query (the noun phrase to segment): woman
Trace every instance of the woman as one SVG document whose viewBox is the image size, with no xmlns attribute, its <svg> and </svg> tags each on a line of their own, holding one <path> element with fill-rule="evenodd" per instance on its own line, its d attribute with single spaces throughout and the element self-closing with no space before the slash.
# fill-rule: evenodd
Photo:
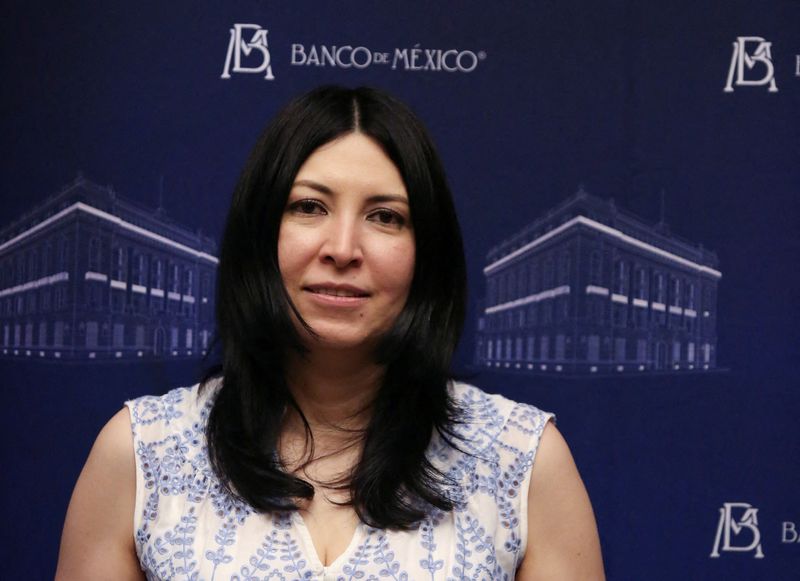
<svg viewBox="0 0 800 581">
<path fill-rule="evenodd" d="M 238 183 L 224 233 L 218 275 L 217 328 L 224 361 L 199 386 L 132 401 L 102 429 L 76 487 L 67 515 L 57 579 L 113 578 L 194 579 L 603 579 L 600 549 L 590 503 L 567 447 L 546 413 L 450 380 L 447 371 L 461 329 L 465 306 L 465 268 L 460 234 L 444 172 L 426 131 L 406 106 L 376 89 L 322 87 L 290 103 L 273 121 L 257 143 Z"/>
</svg>

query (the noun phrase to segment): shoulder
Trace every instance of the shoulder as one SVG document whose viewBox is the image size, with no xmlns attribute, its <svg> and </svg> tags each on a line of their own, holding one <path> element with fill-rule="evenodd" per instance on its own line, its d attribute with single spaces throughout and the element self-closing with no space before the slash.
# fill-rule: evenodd
<svg viewBox="0 0 800 581">
<path fill-rule="evenodd" d="M 100 431 L 94 443 L 84 468 L 84 472 L 90 469 L 107 480 L 112 479 L 121 480 L 133 475 L 133 454 L 130 416 L 127 409 L 122 408 L 108 421 Z"/>
<path fill-rule="evenodd" d="M 514 408 L 524 409 L 535 415 L 543 414 L 549 417 L 554 417 L 551 413 L 545 412 L 532 405 L 512 400 L 500 394 L 489 393 L 477 386 L 467 383 L 453 380 L 449 385 L 449 392 L 456 404 L 469 413 L 476 414 L 480 416 L 493 411 L 510 411 Z"/>
<path fill-rule="evenodd" d="M 115 414 L 99 433 L 76 485 L 67 513 L 60 551 L 57 578 L 62 580 L 96 577 L 123 579 L 138 579 L 142 577 L 136 554 L 134 527 L 141 514 L 141 497 L 144 493 L 143 487 L 154 487 L 153 477 L 159 457 L 166 447 L 175 447 L 177 442 L 200 448 L 205 421 L 219 383 L 212 380 L 201 390 L 199 384 L 174 389 L 161 396 L 144 396 L 125 402 L 125 407 Z"/>
<path fill-rule="evenodd" d="M 181 417 L 186 413 L 200 408 L 208 401 L 210 393 L 216 390 L 216 383 L 211 383 L 201 390 L 202 384 L 198 383 L 191 386 L 174 388 L 162 395 L 146 395 L 124 402 L 131 411 L 131 418 L 133 423 L 146 423 L 158 420 L 171 421 Z"/>
<path fill-rule="evenodd" d="M 545 428 L 555 416 L 532 405 L 514 401 L 498 394 L 491 394 L 471 385 L 453 382 L 451 389 L 453 399 L 459 411 L 459 418 L 453 429 L 455 437 L 454 445 L 459 453 L 451 455 L 451 463 L 462 468 L 462 476 L 468 495 L 485 490 L 492 491 L 495 499 L 520 517 L 513 522 L 522 540 L 526 534 L 526 524 L 527 492 L 533 467 L 537 462 L 541 438 Z"/>
<path fill-rule="evenodd" d="M 125 404 L 129 410 L 131 426 L 135 439 L 145 433 L 152 433 L 162 430 L 172 431 L 190 427 L 197 427 L 198 423 L 204 424 L 220 384 L 219 380 L 212 380 L 204 385 L 199 383 L 192 386 L 175 388 L 160 396 L 149 395 L 126 401 Z"/>
<path fill-rule="evenodd" d="M 514 401 L 497 394 L 489 394 L 474 386 L 454 382 L 450 388 L 453 400 L 463 412 L 463 423 L 456 429 L 469 443 L 469 451 L 498 462 L 498 470 L 494 472 L 499 478 L 492 488 L 499 499 L 508 498 L 512 512 L 519 514 L 518 534 L 519 552 L 517 579 L 529 581 L 540 579 L 604 579 L 598 534 L 590 502 L 568 446 L 554 422 L 555 416 L 533 405 Z M 480 468 L 467 477 L 467 482 L 478 479 L 477 485 L 471 487 L 480 490 Z"/>
<path fill-rule="evenodd" d="M 124 407 L 108 421 L 98 435 L 77 482 L 68 509 L 63 532 L 56 578 L 61 579 L 84 578 L 99 571 L 125 573 L 115 578 L 138 578 L 139 569 L 133 544 L 133 524 L 136 473 L 129 413 Z"/>
<path fill-rule="evenodd" d="M 488 393 L 473 385 L 460 382 L 452 382 L 450 389 L 451 396 L 460 413 L 464 431 L 473 432 L 477 431 L 495 433 L 505 439 L 509 438 L 535 453 L 539 438 L 546 424 L 556 416 L 552 413 L 544 411 L 533 405 L 514 401 L 502 395 Z"/>
<path fill-rule="evenodd" d="M 528 580 L 554 578 L 587 579 L 604 579 L 603 568 L 598 534 L 591 503 L 566 441 L 556 427 L 551 423 L 545 427 L 541 436 L 536 462 L 533 467 L 528 493 L 527 513 L 528 521 L 528 531 L 525 556 L 516 578 Z"/>
<path fill-rule="evenodd" d="M 459 412 L 457 421 L 454 425 L 452 449 L 448 451 L 446 467 L 451 469 L 446 473 L 460 484 L 455 488 L 458 511 L 466 512 L 492 540 L 501 569 L 513 573 L 517 568 L 524 552 L 527 532 L 527 493 L 533 465 L 535 466 L 541 435 L 554 415 L 529 404 L 517 402 L 498 394 L 491 394 L 471 385 L 455 382 L 450 385 L 450 394 Z M 493 578 L 502 578 L 498 572 Z"/>
</svg>

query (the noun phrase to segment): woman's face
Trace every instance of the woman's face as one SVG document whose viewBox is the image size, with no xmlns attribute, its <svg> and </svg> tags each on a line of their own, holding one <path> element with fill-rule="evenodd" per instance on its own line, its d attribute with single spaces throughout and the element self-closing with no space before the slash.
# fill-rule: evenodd
<svg viewBox="0 0 800 581">
<path fill-rule="evenodd" d="M 300 168 L 290 193 L 280 226 L 278 246 L 279 267 L 287 292 L 302 317 L 319 337 L 315 340 L 305 337 L 308 348 L 321 347 L 340 349 L 372 348 L 380 336 L 390 328 L 406 303 L 413 276 L 415 257 L 415 247 L 408 196 L 400 172 L 375 141 L 360 133 L 351 133 L 322 146 L 313 152 Z"/>
</svg>

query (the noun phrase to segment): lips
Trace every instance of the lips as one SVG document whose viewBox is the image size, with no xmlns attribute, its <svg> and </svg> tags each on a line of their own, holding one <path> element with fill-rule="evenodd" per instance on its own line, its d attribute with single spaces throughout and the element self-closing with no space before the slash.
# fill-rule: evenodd
<svg viewBox="0 0 800 581">
<path fill-rule="evenodd" d="M 333 297 L 352 298 L 364 298 L 369 296 L 369 292 L 363 289 L 351 285 L 323 283 L 319 284 L 309 285 L 304 287 L 305 290 L 318 295 L 324 295 Z"/>
</svg>

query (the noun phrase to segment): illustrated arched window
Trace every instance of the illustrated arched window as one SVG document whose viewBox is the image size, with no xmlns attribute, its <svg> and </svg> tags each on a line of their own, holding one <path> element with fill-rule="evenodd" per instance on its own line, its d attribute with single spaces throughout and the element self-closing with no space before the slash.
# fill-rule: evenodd
<svg viewBox="0 0 800 581">
<path fill-rule="evenodd" d="M 50 270 L 51 266 L 50 264 L 52 251 L 52 246 L 50 241 L 43 246 L 41 260 L 42 276 L 46 276 L 50 274 Z"/>
<path fill-rule="evenodd" d="M 635 272 L 636 288 L 636 297 L 640 299 L 648 299 L 648 281 L 647 272 L 645 268 L 638 267 Z"/>
<path fill-rule="evenodd" d="M 702 306 L 705 311 L 709 311 L 713 315 L 714 309 L 714 293 L 713 289 L 711 285 L 706 285 L 703 289 L 703 304 Z"/>
<path fill-rule="evenodd" d="M 539 266 L 538 262 L 535 262 L 530 265 L 529 276 L 529 293 L 533 294 L 540 290 Z"/>
<path fill-rule="evenodd" d="M 123 248 L 119 247 L 116 247 L 113 252 L 113 270 L 112 277 L 113 279 L 122 281 L 126 280 L 125 265 L 125 254 Z"/>
<path fill-rule="evenodd" d="M 179 290 L 180 281 L 179 268 L 178 264 L 174 263 L 172 264 L 171 283 L 171 291 L 178 294 Z"/>
<path fill-rule="evenodd" d="M 602 285 L 602 262 L 600 253 L 597 251 L 593 251 L 590 256 L 590 283 L 594 285 Z"/>
<path fill-rule="evenodd" d="M 33 280 L 38 278 L 38 269 L 39 265 L 38 258 L 38 254 L 36 248 L 30 251 L 29 257 L 28 275 L 29 279 Z"/>
<path fill-rule="evenodd" d="M 100 264 L 100 242 L 98 238 L 92 237 L 89 241 L 89 249 L 88 266 L 88 270 L 95 272 L 100 272 L 101 269 Z"/>
<path fill-rule="evenodd" d="M 153 272 L 151 284 L 152 287 L 158 289 L 163 289 L 163 264 L 162 260 L 158 258 L 153 258 Z"/>
<path fill-rule="evenodd" d="M 505 302 L 506 298 L 506 294 L 505 289 L 506 289 L 505 278 L 505 274 L 502 273 L 497 277 L 498 281 L 498 288 L 497 303 L 501 303 Z"/>
<path fill-rule="evenodd" d="M 654 292 L 655 290 L 654 302 L 665 304 L 666 302 L 665 298 L 666 290 L 665 278 L 664 274 L 660 272 L 656 272 L 654 275 Z"/>
<path fill-rule="evenodd" d="M 544 289 L 550 289 L 554 286 L 555 268 L 553 259 L 549 257 L 545 260 L 544 273 Z"/>
<path fill-rule="evenodd" d="M 67 266 L 68 249 L 69 241 L 67 237 L 63 236 L 60 241 L 57 248 L 57 271 L 61 272 L 65 270 Z"/>
<path fill-rule="evenodd" d="M 532 303 L 528 308 L 527 322 L 529 326 L 536 326 L 538 323 L 538 308 L 536 303 Z"/>
<path fill-rule="evenodd" d="M 671 294 L 671 304 L 675 306 L 680 306 L 680 293 L 681 289 L 680 280 L 678 277 L 673 277 L 671 281 L 672 285 Z"/>
<path fill-rule="evenodd" d="M 567 285 L 569 282 L 569 274 L 571 266 L 571 255 L 570 251 L 565 249 L 561 253 L 559 257 L 559 264 L 558 285 Z"/>
<path fill-rule="evenodd" d="M 526 264 L 522 264 L 520 268 L 520 272 L 518 282 L 518 296 L 522 297 L 526 296 L 527 292 L 528 276 L 528 269 Z"/>
<path fill-rule="evenodd" d="M 628 287 L 628 266 L 626 262 L 620 259 L 615 262 L 614 269 L 614 292 L 618 294 L 627 295 Z"/>
<path fill-rule="evenodd" d="M 135 284 L 140 285 L 145 285 L 146 269 L 146 257 L 140 253 L 136 255 L 134 266 L 134 272 L 133 276 Z"/>
</svg>

